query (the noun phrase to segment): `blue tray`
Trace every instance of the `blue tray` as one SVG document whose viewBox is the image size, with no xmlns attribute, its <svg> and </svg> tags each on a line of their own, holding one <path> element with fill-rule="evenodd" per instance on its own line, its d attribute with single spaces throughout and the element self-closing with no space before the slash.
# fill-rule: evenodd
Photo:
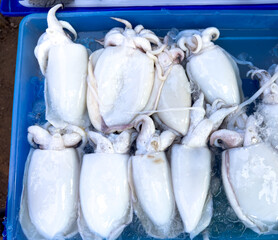
<svg viewBox="0 0 278 240">
<path fill-rule="evenodd" d="M 244 55 L 257 66 L 261 68 L 267 68 L 272 64 L 278 61 L 278 10 L 188 10 L 179 10 L 166 9 L 162 10 L 107 11 L 85 12 L 59 13 L 58 18 L 70 22 L 79 34 L 79 41 L 92 50 L 96 49 L 99 45 L 93 40 L 102 38 L 107 31 L 113 27 L 122 25 L 110 19 L 111 16 L 127 19 L 134 25 L 141 24 L 162 36 L 170 29 L 174 27 L 179 29 L 194 28 L 202 28 L 213 26 L 220 28 L 221 36 L 217 43 L 235 56 Z M 18 46 L 14 93 L 10 162 L 7 208 L 6 232 L 5 239 L 25 239 L 18 221 L 24 166 L 30 147 L 27 141 L 27 126 L 37 123 L 42 123 L 44 119 L 43 79 L 33 52 L 39 37 L 46 29 L 46 14 L 41 13 L 27 16 L 21 21 L 18 38 Z M 271 235 L 259 236 L 250 230 L 246 230 L 233 214 L 223 190 L 215 194 L 214 201 L 215 213 L 211 224 L 208 229 L 212 239 L 257 239 L 278 239 L 278 236 Z M 124 240 L 141 238 L 148 239 L 142 230 L 137 236 L 138 229 L 142 229 L 137 221 L 129 226 L 124 232 L 120 238 Z M 242 67 L 243 88 L 246 96 L 251 95 L 258 87 L 255 81 L 244 79 L 247 69 Z M 217 160 L 214 167 L 214 177 L 220 179 L 219 160 Z M 186 238 L 182 234 L 179 238 Z"/>
</svg>

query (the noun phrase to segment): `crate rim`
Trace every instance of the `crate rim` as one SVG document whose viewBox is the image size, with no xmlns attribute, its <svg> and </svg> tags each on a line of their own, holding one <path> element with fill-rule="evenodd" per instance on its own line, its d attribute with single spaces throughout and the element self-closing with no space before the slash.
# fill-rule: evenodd
<svg viewBox="0 0 278 240">
<path fill-rule="evenodd" d="M 88 12 L 109 11 L 120 11 L 143 10 L 164 10 L 162 9 L 169 10 L 278 10 L 278 1 L 277 4 L 270 3 L 262 4 L 249 4 L 219 5 L 175 5 L 167 6 L 163 5 L 157 6 L 121 6 L 113 7 L 109 6 L 105 7 L 94 7 L 86 8 L 82 7 L 70 8 L 66 8 L 64 12 L 85 12 L 90 11 Z M 13 0 L 1 0 L 0 11 L 4 16 L 14 17 L 19 16 L 24 16 L 35 13 L 46 13 L 50 8 L 31 8 L 20 6 L 14 6 L 12 3 Z"/>
</svg>

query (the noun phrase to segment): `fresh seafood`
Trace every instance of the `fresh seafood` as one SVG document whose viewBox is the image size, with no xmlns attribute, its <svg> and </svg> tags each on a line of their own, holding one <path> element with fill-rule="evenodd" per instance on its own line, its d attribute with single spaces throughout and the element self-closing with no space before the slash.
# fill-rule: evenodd
<svg viewBox="0 0 278 240">
<path fill-rule="evenodd" d="M 130 23 L 125 20 L 114 18 L 116 20 L 125 24 L 125 29 L 116 27 L 109 31 L 106 35 L 104 41 L 104 48 L 96 51 L 91 55 L 88 67 L 88 79 L 87 102 L 87 106 L 91 122 L 96 129 L 100 131 L 107 132 L 121 131 L 131 125 L 132 120 L 137 116 L 139 112 L 143 110 L 147 104 L 151 94 L 154 82 L 155 68 L 155 57 L 152 52 L 152 44 L 159 46 L 161 45 L 159 38 L 151 31 L 146 29 L 141 25 L 136 26 L 133 30 Z M 158 48 L 157 52 L 162 51 Z"/>
<path fill-rule="evenodd" d="M 80 142 L 86 142 L 85 133 L 79 128 L 73 126 L 69 126 L 62 131 L 51 127 L 48 130 L 38 126 L 32 126 L 28 128 L 28 139 L 31 145 L 35 147 L 40 146 L 40 149 L 31 149 L 25 168 L 24 181 L 24 187 L 21 200 L 20 219 L 21 225 L 24 232 L 28 239 L 51 239 L 59 237 L 65 238 L 73 235 L 77 233 L 78 188 L 80 167 L 78 151 L 74 147 Z"/>
<path fill-rule="evenodd" d="M 222 178 L 226 194 L 230 203 L 238 217 L 247 227 L 260 234 L 267 233 L 277 233 L 278 220 L 278 207 L 277 203 L 278 199 L 278 154 L 273 139 L 276 130 L 274 125 L 270 123 L 275 120 L 276 113 L 271 111 L 275 110 L 275 103 L 276 95 L 275 90 L 277 86 L 278 73 L 276 72 L 272 77 L 264 70 L 253 69 L 251 72 L 253 78 L 256 74 L 261 82 L 261 87 L 254 95 L 251 99 L 253 100 L 263 93 L 263 100 L 257 111 L 252 115 L 244 117 L 244 128 L 235 127 L 233 130 L 220 130 L 211 135 L 210 143 L 227 149 L 222 154 Z M 265 131 L 270 132 L 270 134 L 266 134 Z"/>
<path fill-rule="evenodd" d="M 275 149 L 278 149 L 278 92 L 278 79 L 272 78 L 271 73 L 265 70 L 259 69 L 255 69 L 250 71 L 252 78 L 256 78 L 259 79 L 260 85 L 261 87 L 266 86 L 262 94 L 262 98 L 261 102 L 258 106 L 257 112 L 263 117 L 263 121 L 265 125 L 264 129 L 265 131 L 265 136 Z M 278 72 L 276 67 L 273 74 Z"/>
<path fill-rule="evenodd" d="M 133 213 L 131 204 L 130 193 L 128 182 L 128 170 L 129 148 L 132 141 L 132 132 L 128 130 L 118 135 L 112 134 L 107 138 L 100 133 L 92 132 L 88 133 L 89 137 L 96 145 L 95 152 L 91 154 L 84 154 L 80 178 L 80 199 L 81 211 L 79 219 L 79 231 L 83 239 L 99 239 L 103 238 L 110 239 L 116 239 L 124 229 L 132 220 Z"/>
<path fill-rule="evenodd" d="M 87 115 L 86 102 L 86 83 L 88 60 L 88 56 L 86 48 L 80 44 L 73 43 L 70 37 L 63 29 L 67 29 L 74 37 L 76 40 L 77 33 L 68 22 L 57 20 L 55 13 L 63 4 L 59 4 L 49 10 L 47 17 L 47 21 L 48 27 L 45 32 L 39 39 L 35 51 L 35 55 L 38 61 L 42 73 L 45 77 L 45 91 L 46 113 L 46 120 L 48 121 L 57 128 L 63 128 L 68 124 L 84 127 L 89 126 L 89 120 Z"/>
<path fill-rule="evenodd" d="M 171 166 L 174 192 L 177 205 L 180 214 L 183 221 L 185 232 L 189 233 L 191 238 L 193 238 L 206 228 L 210 222 L 212 215 L 212 199 L 209 190 L 211 170 L 211 165 L 212 155 L 207 145 L 208 138 L 212 131 L 214 131 L 219 128 L 223 120 L 227 115 L 236 110 L 237 107 L 215 109 L 207 119 L 205 116 L 206 112 L 204 108 L 204 96 L 201 92 L 198 100 L 194 103 L 193 107 L 199 108 L 199 112 L 197 109 L 191 112 L 191 119 L 189 130 L 186 136 L 182 140 L 181 144 L 173 144 L 171 151 Z"/>
<path fill-rule="evenodd" d="M 278 154 L 269 142 L 263 142 L 259 136 L 258 129 L 259 124 L 258 119 L 252 115 L 248 117 L 246 124 L 246 129 L 243 141 L 243 146 L 241 146 L 236 143 L 234 147 L 231 142 L 224 145 L 231 148 L 222 153 L 222 178 L 226 194 L 230 203 L 238 217 L 247 227 L 260 234 L 265 233 L 273 233 L 277 232 L 278 207 L 277 203 L 278 199 Z M 228 139 L 224 136 L 222 139 L 219 133 L 217 139 L 223 142 Z M 215 135 L 211 135 L 211 143 L 216 141 Z M 235 138 L 238 138 L 239 134 L 235 132 Z"/>
<path fill-rule="evenodd" d="M 206 101 L 211 104 L 217 99 L 221 99 L 228 105 L 239 104 L 242 98 L 241 81 L 238 68 L 235 62 L 229 54 L 223 49 L 212 42 L 218 39 L 220 33 L 218 29 L 214 27 L 210 27 L 203 30 L 185 30 L 179 33 L 176 38 L 178 46 L 186 52 L 190 49 L 190 54 L 187 59 L 186 67 L 186 71 L 190 81 L 194 82 L 201 90 L 204 93 Z"/>
<path fill-rule="evenodd" d="M 29 142 L 35 148 L 39 145 L 40 149 L 31 149 L 26 165 L 20 215 L 22 228 L 28 239 L 62 239 L 74 236 L 79 231 L 83 239 L 116 239 L 132 220 L 133 207 L 148 235 L 160 238 L 172 238 L 185 231 L 192 239 L 207 227 L 212 217 L 212 198 L 210 192 L 210 181 L 212 154 L 207 145 L 208 138 L 211 133 L 211 144 L 227 149 L 222 156 L 222 174 L 225 190 L 232 207 L 246 226 L 259 233 L 273 233 L 277 231 L 278 169 L 278 154 L 275 150 L 278 146 L 277 84 L 275 76 L 263 70 L 253 69 L 251 75 L 260 79 L 262 99 L 255 115 L 233 115 L 222 124 L 224 118 L 237 109 L 243 97 L 238 68 L 232 57 L 223 49 L 212 42 L 219 38 L 219 29 L 212 27 L 201 30 L 185 30 L 176 35 L 174 42 L 161 41 L 153 32 L 138 24 L 134 29 L 128 21 L 117 18 L 112 19 L 125 24 L 125 28 L 115 27 L 107 33 L 103 42 L 104 48 L 93 52 L 89 58 L 85 47 L 72 41 L 71 34 L 76 39 L 77 34 L 69 23 L 57 20 L 55 13 L 63 5 L 59 4 L 50 10 L 47 18 L 48 28 L 39 40 L 35 52 L 41 71 L 45 78 L 46 119 L 54 126 L 46 129 L 35 126 L 29 128 Z M 79 160 L 81 155 L 76 148 L 80 141 L 85 142 L 84 132 L 75 125 L 86 129 L 91 122 L 97 132 L 88 132 L 90 139 L 96 145 L 94 153 L 84 155 L 80 177 Z M 139 132 L 136 155 L 129 157 L 130 146 L 134 138 L 132 126 Z M 184 136 L 180 144 L 174 144 L 168 153 L 171 158 L 171 170 L 164 151 L 173 143 L 177 135 Z M 156 131 L 152 119 L 144 114 L 154 114 L 156 120 L 169 130 L 162 132 Z M 191 109 L 191 91 L 188 78 L 194 88 L 193 95 L 197 94 L 196 89 L 203 91 Z M 181 66 L 185 54 L 186 72 Z M 221 124 L 228 128 L 216 131 Z M 118 134 L 103 135 L 112 132 L 122 132 Z M 79 217 L 77 222 L 77 213 L 79 203 Z M 209 104 L 204 109 L 205 99 Z M 189 119 L 189 109 L 193 110 Z M 262 134 L 262 126 L 267 132 Z"/>
<path fill-rule="evenodd" d="M 134 125 L 138 131 L 141 129 L 136 142 L 137 148 L 135 155 L 130 158 L 130 183 L 133 190 L 133 204 L 135 212 L 139 218 L 146 232 L 151 236 L 161 238 L 169 238 L 177 236 L 182 230 L 182 225 L 176 215 L 176 211 L 174 195 L 172 185 L 170 169 L 164 150 L 169 147 L 176 137 L 171 131 L 163 131 L 160 135 L 155 132 L 154 124 L 151 118 L 145 115 L 137 117 L 134 121 Z"/>
<path fill-rule="evenodd" d="M 185 110 L 186 108 L 191 107 L 191 92 L 190 85 L 185 72 L 183 68 L 180 64 L 184 57 L 183 51 L 179 48 L 177 48 L 174 44 L 167 47 L 162 52 L 158 54 L 156 64 L 156 71 L 154 84 L 152 94 L 147 106 L 144 110 L 156 110 L 159 120 L 168 127 L 176 131 L 180 134 L 185 135 L 187 132 L 189 124 L 189 110 Z"/>
</svg>

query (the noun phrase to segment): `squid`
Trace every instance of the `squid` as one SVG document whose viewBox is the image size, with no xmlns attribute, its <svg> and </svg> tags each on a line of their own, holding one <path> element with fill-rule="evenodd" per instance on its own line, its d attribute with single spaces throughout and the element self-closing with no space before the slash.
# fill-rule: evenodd
<svg viewBox="0 0 278 240">
<path fill-rule="evenodd" d="M 278 195 L 278 152 L 273 148 L 269 142 L 264 142 L 259 135 L 259 123 L 256 116 L 252 115 L 247 118 L 243 142 L 238 141 L 236 144 L 229 143 L 224 144 L 230 147 L 222 153 L 222 166 L 221 170 L 223 183 L 227 198 L 238 217 L 247 227 L 260 234 L 267 233 L 277 233 L 278 205 L 277 207 Z M 211 141 L 212 143 L 219 139 L 223 142 L 228 140 L 223 133 L 216 135 L 211 135 Z M 236 131 L 233 138 L 241 138 Z M 222 139 L 222 134 L 224 135 Z"/>
<path fill-rule="evenodd" d="M 77 34 L 73 27 L 67 22 L 57 19 L 55 15 L 56 11 L 63 6 L 62 4 L 58 4 L 50 9 L 47 16 L 47 21 L 48 27 L 39 39 L 36 47 L 34 51 L 40 67 L 41 72 L 45 77 L 45 88 L 46 120 L 57 128 L 64 128 L 68 125 L 75 125 L 83 128 L 88 127 L 90 123 L 87 112 L 86 103 L 86 93 L 87 87 L 86 80 L 87 76 L 88 56 L 87 50 L 83 45 L 72 42 L 70 35 L 65 32 L 64 29 L 68 30 L 76 40 Z"/>
<path fill-rule="evenodd" d="M 107 138 L 99 133 L 90 131 L 88 134 L 91 141 L 96 144 L 94 153 L 84 155 L 82 165 L 80 177 L 80 206 L 79 231 L 83 239 L 101 239 L 103 238 L 112 240 L 117 238 L 128 224 L 132 221 L 132 214 L 133 214 L 130 196 L 130 191 L 128 181 L 128 171 L 129 149 L 134 137 L 131 130 L 127 130 L 119 134 L 110 134 Z"/>
<path fill-rule="evenodd" d="M 87 107 L 92 125 L 98 130 L 106 133 L 118 131 L 122 131 L 128 128 L 132 128 L 132 122 L 139 112 L 143 111 L 147 104 L 151 95 L 154 82 L 156 54 L 160 52 L 164 48 L 159 39 L 152 31 L 145 29 L 142 25 L 138 25 L 133 29 L 131 24 L 127 21 L 122 19 L 114 18 L 113 19 L 125 24 L 125 29 L 117 27 L 110 30 L 106 35 L 104 39 L 104 48 L 98 50 L 92 53 L 89 59 L 88 71 Z M 151 44 L 159 46 L 159 49 L 153 52 Z"/>
<path fill-rule="evenodd" d="M 151 118 L 145 115 L 137 117 L 134 121 L 134 125 L 139 132 L 136 142 L 137 150 L 134 157 L 133 155 L 130 159 L 129 171 L 130 173 L 130 183 L 132 191 L 132 197 L 134 209 L 136 214 L 139 218 L 145 230 L 150 236 L 160 238 L 171 238 L 175 237 L 182 232 L 182 224 L 177 214 L 172 184 L 170 167 L 165 152 L 164 154 L 165 149 L 169 147 L 174 140 L 176 136 L 172 131 L 165 131 L 160 134 L 156 133 L 154 124 Z"/>
<path fill-rule="evenodd" d="M 259 69 L 254 69 L 250 71 L 251 77 L 259 79 L 260 86 L 263 91 L 261 95 L 261 101 L 256 112 L 262 116 L 265 127 L 264 126 L 265 132 L 265 136 L 275 149 L 278 149 L 278 138 L 277 134 L 278 128 L 278 80 L 275 79 L 278 71 L 276 66 L 272 75 L 271 75 L 270 71 Z"/>
<path fill-rule="evenodd" d="M 64 238 L 74 236 L 77 232 L 78 194 L 78 189 L 80 166 L 80 151 L 86 142 L 86 136 L 83 130 L 75 126 L 69 126 L 62 130 L 51 127 L 45 129 L 39 126 L 30 126 L 28 129 L 28 140 L 32 147 L 26 163 L 24 177 L 24 184 L 21 201 L 21 205 L 19 218 L 23 231 L 28 239 L 45 239 Z M 79 149 L 74 148 L 81 142 Z M 41 147 L 38 150 L 37 146 Z"/>
<path fill-rule="evenodd" d="M 151 96 L 145 109 L 158 114 L 155 119 L 160 125 L 164 125 L 169 128 L 177 132 L 177 134 L 184 135 L 186 134 L 189 126 L 189 112 L 188 108 L 191 107 L 191 90 L 189 82 L 185 72 L 180 63 L 184 58 L 184 52 L 174 44 L 173 44 L 166 47 L 162 52 L 157 55 L 155 80 Z M 167 44 L 167 38 L 163 41 Z"/>
<path fill-rule="evenodd" d="M 222 167 L 221 169 L 224 188 L 228 199 L 239 219 L 243 222 L 245 226 L 260 234 L 277 234 L 278 218 L 278 153 L 276 147 L 275 135 L 277 130 L 275 123 L 275 115 L 276 117 L 275 107 L 276 93 L 278 74 L 276 70 L 272 77 L 266 70 L 251 69 L 252 78 L 256 76 L 260 79 L 261 88 L 255 93 L 251 99 L 252 102 L 256 97 L 262 95 L 262 102 L 254 113 L 248 117 L 245 117 L 244 128 L 237 128 L 224 130 L 220 130 L 211 135 L 210 142 L 214 145 L 224 148 L 225 150 L 222 154 Z M 228 132 L 230 137 L 226 137 Z"/>
<path fill-rule="evenodd" d="M 186 60 L 186 71 L 189 79 L 197 85 L 204 94 L 207 102 L 211 104 L 217 99 L 223 100 L 228 105 L 240 104 L 243 96 L 241 88 L 242 83 L 239 75 L 239 71 L 236 63 L 232 57 L 223 49 L 219 46 L 211 42 L 219 39 L 220 33 L 218 29 L 214 27 L 210 27 L 203 30 L 185 30 L 179 33 L 176 38 L 177 44 L 180 48 L 186 51 L 190 50 L 190 53 Z"/>
<path fill-rule="evenodd" d="M 232 107 L 223 107 L 219 109 L 217 108 L 211 111 L 208 118 L 205 116 L 206 112 L 204 108 L 204 94 L 200 93 L 198 100 L 197 99 L 192 107 L 199 108 L 199 111 L 195 110 L 191 112 L 189 130 L 186 136 L 182 139 L 181 144 L 174 144 L 171 149 L 171 164 L 173 187 L 177 206 L 184 225 L 185 232 L 189 233 L 191 238 L 193 238 L 206 228 L 210 222 L 213 210 L 211 194 L 209 192 L 211 169 L 212 154 L 207 145 L 208 138 L 211 133 L 219 128 L 225 117 L 236 110 L 238 106 Z"/>
</svg>

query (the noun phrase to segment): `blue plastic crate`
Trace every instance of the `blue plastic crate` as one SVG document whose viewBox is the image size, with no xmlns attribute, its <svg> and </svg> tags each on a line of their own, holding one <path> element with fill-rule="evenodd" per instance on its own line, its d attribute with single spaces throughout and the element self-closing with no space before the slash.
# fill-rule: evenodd
<svg viewBox="0 0 278 240">
<path fill-rule="evenodd" d="M 173 27 L 180 29 L 203 28 L 214 26 L 220 28 L 221 36 L 216 42 L 234 56 L 247 55 L 249 60 L 253 61 L 255 65 L 261 68 L 267 68 L 272 64 L 278 62 L 278 10 L 181 10 L 153 10 L 107 11 L 85 12 L 59 13 L 58 18 L 70 22 L 79 34 L 78 41 L 84 44 L 93 51 L 100 46 L 93 40 L 102 38 L 107 31 L 113 27 L 122 25 L 110 19 L 111 16 L 123 18 L 129 20 L 133 25 L 142 24 L 147 28 L 155 31 L 158 35 L 163 36 Z M 14 93 L 12 129 L 8 194 L 7 203 L 6 239 L 26 239 L 23 234 L 18 219 L 22 187 L 22 183 L 25 163 L 30 147 L 27 141 L 27 126 L 36 123 L 40 123 L 44 120 L 43 95 L 43 78 L 40 72 L 38 64 L 34 55 L 34 51 L 38 38 L 46 30 L 46 14 L 41 13 L 30 15 L 24 18 L 20 25 L 18 40 L 17 60 Z M 224 223 L 226 216 L 214 217 L 209 229 L 212 239 L 253 239 L 259 240 L 278 239 L 277 235 L 270 235 L 260 236 L 247 229 L 239 222 L 230 225 Z M 124 232 L 120 238 L 124 240 L 141 238 L 148 239 L 141 231 L 139 235 L 135 234 L 140 226 L 132 224 Z M 227 212 L 228 206 L 223 190 L 214 200 L 215 213 Z M 258 87 L 255 81 L 244 79 L 247 68 L 241 67 L 245 96 L 251 95 Z M 185 238 L 182 234 L 179 239 Z"/>
</svg>

